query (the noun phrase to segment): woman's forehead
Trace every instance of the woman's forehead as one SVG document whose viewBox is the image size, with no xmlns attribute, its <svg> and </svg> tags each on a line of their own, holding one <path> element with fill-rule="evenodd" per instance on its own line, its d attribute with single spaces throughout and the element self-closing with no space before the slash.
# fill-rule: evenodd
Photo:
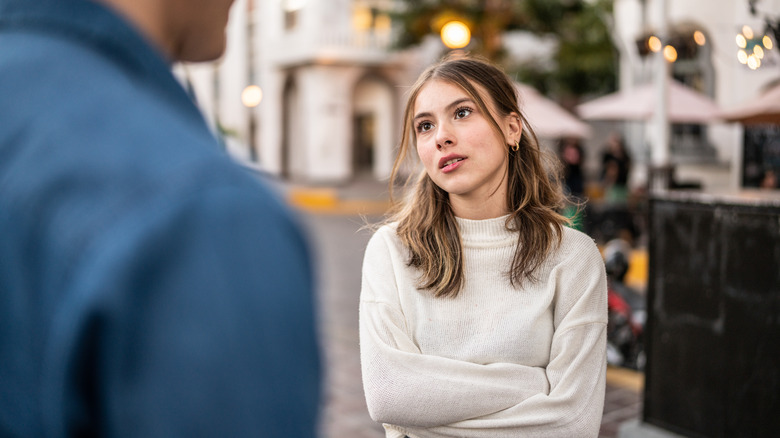
<svg viewBox="0 0 780 438">
<path fill-rule="evenodd" d="M 463 87 L 448 81 L 433 79 L 422 86 L 417 94 L 415 101 L 415 107 L 427 106 L 434 105 L 438 102 L 447 102 L 454 98 L 470 97 Z"/>
<path fill-rule="evenodd" d="M 427 111 L 431 110 L 435 107 L 447 105 L 453 101 L 463 99 L 467 99 L 478 102 L 480 101 L 489 107 L 491 106 L 491 99 L 488 98 L 486 90 L 480 85 L 469 81 L 469 85 L 476 91 L 474 96 L 462 85 L 453 81 L 434 78 L 422 85 L 415 98 L 413 108 L 415 114 L 421 111 Z"/>
</svg>

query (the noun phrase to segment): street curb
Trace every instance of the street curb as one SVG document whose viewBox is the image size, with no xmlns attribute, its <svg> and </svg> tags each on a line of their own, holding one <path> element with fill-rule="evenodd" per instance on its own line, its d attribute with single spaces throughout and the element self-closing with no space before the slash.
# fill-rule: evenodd
<svg viewBox="0 0 780 438">
<path fill-rule="evenodd" d="M 621 367 L 608 366 L 607 371 L 606 380 L 608 384 L 631 390 L 635 392 L 642 392 L 644 388 L 644 384 L 645 378 L 644 373 Z"/>
<path fill-rule="evenodd" d="M 356 199 L 342 199 L 336 189 L 328 188 L 290 188 L 287 193 L 287 202 L 292 206 L 296 208 L 307 212 L 319 214 L 350 215 L 383 215 L 389 210 L 392 204 L 389 200 L 383 199 L 378 200 Z"/>
</svg>

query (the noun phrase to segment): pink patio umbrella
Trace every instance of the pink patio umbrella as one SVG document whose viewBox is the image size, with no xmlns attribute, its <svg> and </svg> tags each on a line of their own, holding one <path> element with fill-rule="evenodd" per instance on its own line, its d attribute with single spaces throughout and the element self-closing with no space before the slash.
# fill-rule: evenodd
<svg viewBox="0 0 780 438">
<path fill-rule="evenodd" d="M 544 96 L 532 87 L 521 83 L 515 83 L 519 96 L 519 104 L 529 123 L 539 138 L 562 138 L 566 137 L 585 138 L 591 135 L 590 127 L 552 100 Z"/>
<path fill-rule="evenodd" d="M 613 93 L 576 106 L 577 111 L 581 118 L 587 120 L 637 120 L 642 121 L 649 120 L 654 113 L 656 92 L 653 83 L 648 83 L 636 87 L 628 91 Z M 668 112 L 669 120 L 674 123 L 691 123 L 698 124 L 707 123 L 719 118 L 720 111 L 716 103 L 708 97 L 690 88 L 675 80 L 670 80 L 668 88 Z"/>
<path fill-rule="evenodd" d="M 732 109 L 721 112 L 721 117 L 727 121 L 736 122 L 740 122 L 747 125 L 754 124 L 780 124 L 780 81 L 755 99 L 744 103 Z"/>
</svg>

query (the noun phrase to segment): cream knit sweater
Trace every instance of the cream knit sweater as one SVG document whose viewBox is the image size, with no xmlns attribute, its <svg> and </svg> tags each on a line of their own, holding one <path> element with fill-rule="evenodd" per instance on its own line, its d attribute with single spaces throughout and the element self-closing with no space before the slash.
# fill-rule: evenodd
<svg viewBox="0 0 780 438">
<path fill-rule="evenodd" d="M 518 235 L 505 229 L 506 217 L 478 221 L 458 219 L 464 250 L 465 285 L 456 298 L 434 298 L 431 292 L 416 289 L 417 272 L 408 266 L 408 251 L 403 247 L 391 224 L 380 228 L 371 239 L 365 252 L 360 308 L 360 345 L 364 389 L 371 418 L 384 424 L 387 437 L 466 437 L 470 438 L 531 437 L 597 437 L 605 398 L 607 293 L 603 261 L 594 242 L 584 234 L 566 227 L 561 245 L 537 271 L 538 281 L 513 288 L 507 277 Z"/>
</svg>

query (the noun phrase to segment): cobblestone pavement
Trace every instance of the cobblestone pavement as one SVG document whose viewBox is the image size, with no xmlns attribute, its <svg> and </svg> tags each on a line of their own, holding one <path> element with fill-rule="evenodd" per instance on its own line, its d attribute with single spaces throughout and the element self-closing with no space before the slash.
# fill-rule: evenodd
<svg viewBox="0 0 780 438">
<path fill-rule="evenodd" d="M 366 223 L 358 216 L 308 215 L 305 220 L 309 225 L 318 263 L 320 326 L 325 367 L 324 407 L 321 416 L 321 438 L 380 438 L 384 436 L 382 427 L 371 419 L 368 414 L 363 393 L 359 357 L 358 334 L 358 303 L 360 288 L 360 275 L 363 253 L 371 232 L 360 228 Z"/>
<path fill-rule="evenodd" d="M 309 231 L 318 267 L 319 291 L 319 313 L 325 369 L 324 407 L 321 416 L 321 438 L 381 438 L 385 435 L 380 425 L 372 421 L 368 415 L 363 394 L 358 349 L 358 301 L 360 289 L 360 273 L 364 249 L 372 231 L 360 228 L 367 223 L 378 220 L 378 216 L 369 216 L 366 220 L 355 214 L 328 214 L 307 212 L 302 214 Z M 623 370 L 609 369 L 605 407 L 600 437 L 607 438 L 617 437 L 620 423 L 638 418 L 641 411 L 641 375 Z"/>
</svg>

